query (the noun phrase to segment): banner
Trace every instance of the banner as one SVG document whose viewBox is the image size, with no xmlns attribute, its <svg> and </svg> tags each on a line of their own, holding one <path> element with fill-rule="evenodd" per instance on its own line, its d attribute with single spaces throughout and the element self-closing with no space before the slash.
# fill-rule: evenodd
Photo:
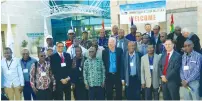
<svg viewBox="0 0 202 101">
<path fill-rule="evenodd" d="M 130 4 L 120 5 L 120 23 L 123 24 L 129 24 L 131 23 L 131 19 L 133 19 L 133 22 L 136 23 L 146 23 L 161 22 L 166 21 L 166 0 L 162 0 L 160 1 L 156 1 L 140 3 Z"/>
</svg>

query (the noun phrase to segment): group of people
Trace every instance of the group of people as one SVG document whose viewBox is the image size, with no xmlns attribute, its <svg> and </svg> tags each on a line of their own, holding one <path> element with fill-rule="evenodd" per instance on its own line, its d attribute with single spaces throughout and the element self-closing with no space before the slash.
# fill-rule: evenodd
<svg viewBox="0 0 202 101">
<path fill-rule="evenodd" d="M 202 72 L 202 59 L 200 41 L 197 35 L 191 32 L 186 28 L 182 29 L 177 25 L 174 32 L 167 35 L 166 31 L 160 33 L 160 26 L 157 25 L 153 27 L 153 32 L 150 24 L 145 24 L 146 33 L 143 34 L 137 31 L 137 27 L 134 25 L 131 26 L 131 33 L 125 36 L 125 32 L 123 29 L 119 29 L 116 25 L 111 28 L 113 33 L 109 38 L 105 37 L 105 29 L 100 29 L 100 38 L 89 40 L 88 37 L 88 32 L 84 31 L 82 34 L 82 40 L 77 39 L 73 30 L 68 30 L 68 39 L 65 43 L 61 42 L 57 42 L 54 46 L 52 36 L 47 36 L 46 41 L 48 46 L 41 48 L 41 50 L 38 54 L 38 60 L 31 57 L 28 49 L 22 49 L 22 59 L 19 59 L 12 57 L 12 51 L 9 47 L 4 49 L 4 57 L 1 61 L 2 79 L 2 91 L 8 96 L 9 100 L 21 100 L 21 94 L 23 91 L 24 100 L 53 100 L 51 99 L 58 100 L 71 100 L 71 91 L 72 89 L 75 100 L 122 100 L 124 95 L 127 100 L 159 100 L 160 91 L 162 90 L 164 100 L 180 100 L 180 87 L 183 87 L 183 100 L 199 100 L 202 82 L 200 73 Z"/>
</svg>

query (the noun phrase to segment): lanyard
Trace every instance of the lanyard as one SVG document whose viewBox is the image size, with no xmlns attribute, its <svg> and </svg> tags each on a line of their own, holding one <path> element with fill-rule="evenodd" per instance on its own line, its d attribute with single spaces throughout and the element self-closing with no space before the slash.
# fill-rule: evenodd
<svg viewBox="0 0 202 101">
<path fill-rule="evenodd" d="M 132 57 L 130 55 L 130 62 L 132 62 L 132 61 L 135 56 L 134 54 Z"/>
<path fill-rule="evenodd" d="M 24 66 L 25 69 L 26 67 L 27 62 L 22 61 Z"/>
<path fill-rule="evenodd" d="M 9 71 L 10 69 L 10 67 L 13 61 L 13 58 L 8 66 L 7 60 L 6 63 Z"/>
<path fill-rule="evenodd" d="M 186 56 L 186 61 L 185 65 L 187 66 L 188 65 L 188 61 L 189 61 L 191 56 Z"/>
</svg>

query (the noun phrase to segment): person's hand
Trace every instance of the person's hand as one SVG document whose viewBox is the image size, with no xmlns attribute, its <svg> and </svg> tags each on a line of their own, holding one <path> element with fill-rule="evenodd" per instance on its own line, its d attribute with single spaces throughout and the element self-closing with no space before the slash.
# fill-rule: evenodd
<svg viewBox="0 0 202 101">
<path fill-rule="evenodd" d="M 86 84 L 85 86 L 87 90 L 89 90 L 89 86 Z"/>
<path fill-rule="evenodd" d="M 162 81 L 166 83 L 168 81 L 165 76 L 160 77 L 162 78 Z"/>
<path fill-rule="evenodd" d="M 125 86 L 126 85 L 124 80 L 122 80 L 122 86 Z"/>
<path fill-rule="evenodd" d="M 102 83 L 101 87 L 104 88 L 105 87 L 105 83 Z"/>
<path fill-rule="evenodd" d="M 70 81 L 70 77 L 69 77 L 65 79 L 67 83 Z"/>
<path fill-rule="evenodd" d="M 65 79 L 61 79 L 62 84 L 67 84 L 67 80 Z"/>
<path fill-rule="evenodd" d="M 22 93 L 24 86 L 20 86 L 19 90 L 20 92 L 21 93 Z"/>
<path fill-rule="evenodd" d="M 35 94 L 39 91 L 34 87 L 32 88 Z"/>
<path fill-rule="evenodd" d="M 142 84 L 142 88 L 145 88 L 145 84 Z"/>
<path fill-rule="evenodd" d="M 72 89 L 75 89 L 75 84 L 72 83 Z"/>
<path fill-rule="evenodd" d="M 181 82 L 184 87 L 187 88 L 187 86 L 188 86 L 186 81 L 184 80 Z"/>
</svg>

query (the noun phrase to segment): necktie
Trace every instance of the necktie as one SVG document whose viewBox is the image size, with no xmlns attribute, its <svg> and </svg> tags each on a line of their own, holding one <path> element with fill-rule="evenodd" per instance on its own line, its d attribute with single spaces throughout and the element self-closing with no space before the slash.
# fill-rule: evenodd
<svg viewBox="0 0 202 101">
<path fill-rule="evenodd" d="M 63 64 L 64 62 L 64 58 L 61 52 L 60 56 L 62 61 Z"/>
<path fill-rule="evenodd" d="M 165 65 L 164 66 L 163 75 L 166 75 L 167 73 L 168 64 L 169 60 L 170 53 L 168 53 L 166 57 Z"/>
</svg>

